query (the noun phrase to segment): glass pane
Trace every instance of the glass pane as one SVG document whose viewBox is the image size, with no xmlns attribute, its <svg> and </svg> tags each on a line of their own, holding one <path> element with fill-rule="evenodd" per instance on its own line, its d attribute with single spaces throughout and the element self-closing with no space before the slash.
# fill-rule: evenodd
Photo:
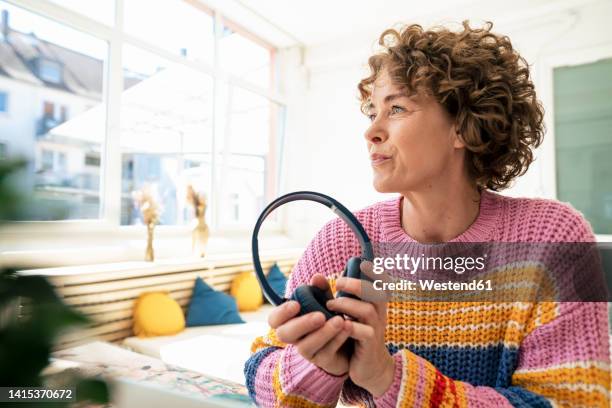
<svg viewBox="0 0 612 408">
<path fill-rule="evenodd" d="M 132 193 L 145 186 L 151 186 L 158 190 L 163 207 L 160 223 L 166 225 L 183 224 L 192 220 L 192 212 L 185 200 L 188 185 L 210 197 L 212 130 L 212 97 L 213 83 L 210 76 L 170 62 L 133 47 L 124 47 L 124 91 L 122 95 L 121 110 L 120 142 L 122 153 L 122 208 L 121 221 L 123 225 L 141 222 L 132 202 Z"/>
<path fill-rule="evenodd" d="M 270 151 L 270 141 L 272 125 L 271 120 L 271 111 L 275 105 L 266 98 L 238 87 L 230 87 L 230 91 L 229 95 L 231 108 L 229 114 L 227 126 L 227 136 L 229 140 L 230 151 L 234 153 L 246 153 L 264 156 Z"/>
<path fill-rule="evenodd" d="M 177 152 L 186 153 L 210 153 L 212 138 L 212 98 L 213 82 L 209 75 L 175 64 L 133 47 L 125 47 L 124 52 L 124 91 L 122 95 L 121 116 L 121 145 L 124 150 L 143 152 L 170 153 Z"/>
<path fill-rule="evenodd" d="M 124 26 L 127 33 L 141 38 L 151 43 L 192 60 L 198 60 L 212 62 L 214 49 L 214 21 L 211 15 L 205 11 L 190 4 L 183 0 L 124 0 Z"/>
<path fill-rule="evenodd" d="M 53 2 L 61 6 L 79 13 L 108 25 L 114 25 L 115 0 L 50 0 Z"/>
<path fill-rule="evenodd" d="M 577 66 L 554 69 L 555 121 L 555 141 L 557 168 L 557 191 L 559 200 L 569 202 L 577 209 L 582 212 L 592 225 L 595 233 L 602 234 L 612 234 L 612 159 L 612 82 L 612 58 L 594 63 Z"/>
<path fill-rule="evenodd" d="M 266 98 L 241 88 L 230 86 L 227 92 L 229 100 L 229 110 L 226 117 L 225 133 L 223 139 L 224 153 L 218 156 L 218 177 L 220 189 L 220 203 L 219 214 L 221 226 L 252 226 L 265 204 L 276 196 L 280 153 L 282 145 L 284 109 Z M 270 218 L 275 218 L 274 213 Z"/>
<path fill-rule="evenodd" d="M 231 154 L 225 158 L 221 157 L 218 166 L 221 183 L 220 184 L 222 192 L 219 213 L 221 226 L 253 226 L 265 204 L 264 201 L 266 170 L 266 156 L 254 156 L 243 154 Z"/>
<path fill-rule="evenodd" d="M 209 202 L 211 195 L 211 170 L 212 166 L 210 155 L 165 155 L 134 153 L 123 153 L 122 158 L 122 200 L 121 225 L 143 224 L 141 212 L 134 203 L 133 193 L 142 189 L 149 189 L 154 192 L 161 211 L 159 221 L 159 225 L 178 225 L 192 223 L 194 219 L 194 208 L 187 198 L 187 190 L 190 185 L 197 194 L 203 196 Z M 206 220 L 210 224 L 210 211 L 206 211 Z"/>
<path fill-rule="evenodd" d="M 0 138 L 6 157 L 22 156 L 29 160 L 28 170 L 21 176 L 20 184 L 25 191 L 33 192 L 36 215 L 31 216 L 33 220 L 63 219 L 90 219 L 99 217 L 100 205 L 100 184 L 102 147 L 105 137 L 106 120 L 102 100 L 107 43 L 1 1 L 0 5 L 9 23 L 3 32 L 0 44 L 0 93 L 5 95 L 5 114 L 0 114 Z M 55 211 L 59 206 L 64 211 Z"/>
<path fill-rule="evenodd" d="M 258 86 L 269 90 L 273 85 L 273 71 L 271 47 L 247 32 L 228 22 L 224 22 L 220 36 L 219 51 L 219 59 L 220 67 L 236 76 L 249 81 Z"/>
</svg>

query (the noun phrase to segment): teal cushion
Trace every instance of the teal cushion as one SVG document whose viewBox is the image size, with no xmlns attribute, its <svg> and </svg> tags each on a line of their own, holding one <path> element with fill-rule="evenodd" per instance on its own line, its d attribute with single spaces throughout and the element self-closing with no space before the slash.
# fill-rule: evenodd
<svg viewBox="0 0 612 408">
<path fill-rule="evenodd" d="M 235 300 L 230 296 L 224 293 L 214 290 L 199 277 L 196 278 L 193 292 L 186 319 L 186 324 L 188 327 L 209 325 L 244 323 L 239 314 Z"/>
<path fill-rule="evenodd" d="M 287 279 L 280 269 L 276 262 L 271 268 L 269 273 L 267 279 L 270 285 L 279 296 L 284 297 L 287 283 Z"/>
</svg>

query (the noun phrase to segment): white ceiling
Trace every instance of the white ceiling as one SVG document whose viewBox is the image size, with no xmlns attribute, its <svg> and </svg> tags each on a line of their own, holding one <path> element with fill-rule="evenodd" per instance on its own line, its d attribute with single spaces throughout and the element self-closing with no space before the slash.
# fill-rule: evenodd
<svg viewBox="0 0 612 408">
<path fill-rule="evenodd" d="M 377 35 L 383 29 L 397 23 L 419 22 L 426 25 L 430 22 L 460 21 L 467 18 L 472 20 L 499 19 L 528 14 L 536 9 L 558 7 L 563 7 L 573 3 L 588 2 L 589 0 L 430 0 L 423 1 L 403 0 L 214 0 L 200 0 L 220 10 L 229 17 L 278 47 L 285 47 L 295 45 L 313 46 L 353 35 Z"/>
<path fill-rule="evenodd" d="M 361 33 L 378 29 L 381 24 L 387 26 L 394 23 L 404 21 L 413 17 L 436 13 L 450 7 L 456 7 L 476 0 L 445 0 L 423 1 L 395 0 L 375 1 L 355 0 L 235 0 L 240 4 L 254 11 L 293 36 L 295 40 L 306 45 L 312 45 L 347 36 L 353 33 Z"/>
</svg>

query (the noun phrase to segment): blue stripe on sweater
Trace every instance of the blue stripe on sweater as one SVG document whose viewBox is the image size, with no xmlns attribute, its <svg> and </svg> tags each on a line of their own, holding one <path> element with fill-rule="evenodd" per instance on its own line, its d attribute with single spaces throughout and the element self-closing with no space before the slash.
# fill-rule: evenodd
<svg viewBox="0 0 612 408">
<path fill-rule="evenodd" d="M 551 408 L 552 406 L 545 398 L 520 387 L 510 387 L 508 388 L 496 388 L 496 391 L 503 395 L 511 403 L 513 407 L 520 408 Z"/>
<path fill-rule="evenodd" d="M 395 354 L 400 350 L 406 348 L 417 355 L 424 358 L 434 365 L 441 373 L 455 380 L 466 382 L 475 386 L 506 387 L 510 386 L 511 376 L 515 369 L 518 359 L 518 350 L 505 347 L 501 345 L 484 347 L 472 347 L 448 346 L 430 347 L 399 344 L 386 344 L 390 354 Z"/>
<path fill-rule="evenodd" d="M 246 362 L 244 368 L 244 373 L 246 381 L 246 385 L 248 390 L 249 395 L 253 402 L 256 402 L 255 383 L 256 373 L 257 369 L 262 361 L 272 352 L 278 349 L 277 347 L 267 347 L 253 354 Z"/>
</svg>

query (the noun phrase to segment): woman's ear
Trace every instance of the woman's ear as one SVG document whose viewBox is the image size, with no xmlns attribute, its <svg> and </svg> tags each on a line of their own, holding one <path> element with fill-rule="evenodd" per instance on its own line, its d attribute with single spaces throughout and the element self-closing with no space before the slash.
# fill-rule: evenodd
<svg viewBox="0 0 612 408">
<path fill-rule="evenodd" d="M 453 143 L 453 147 L 458 149 L 461 148 L 465 148 L 465 144 L 461 135 L 457 127 L 453 126 L 452 128 L 451 126 L 451 136 Z"/>
</svg>

